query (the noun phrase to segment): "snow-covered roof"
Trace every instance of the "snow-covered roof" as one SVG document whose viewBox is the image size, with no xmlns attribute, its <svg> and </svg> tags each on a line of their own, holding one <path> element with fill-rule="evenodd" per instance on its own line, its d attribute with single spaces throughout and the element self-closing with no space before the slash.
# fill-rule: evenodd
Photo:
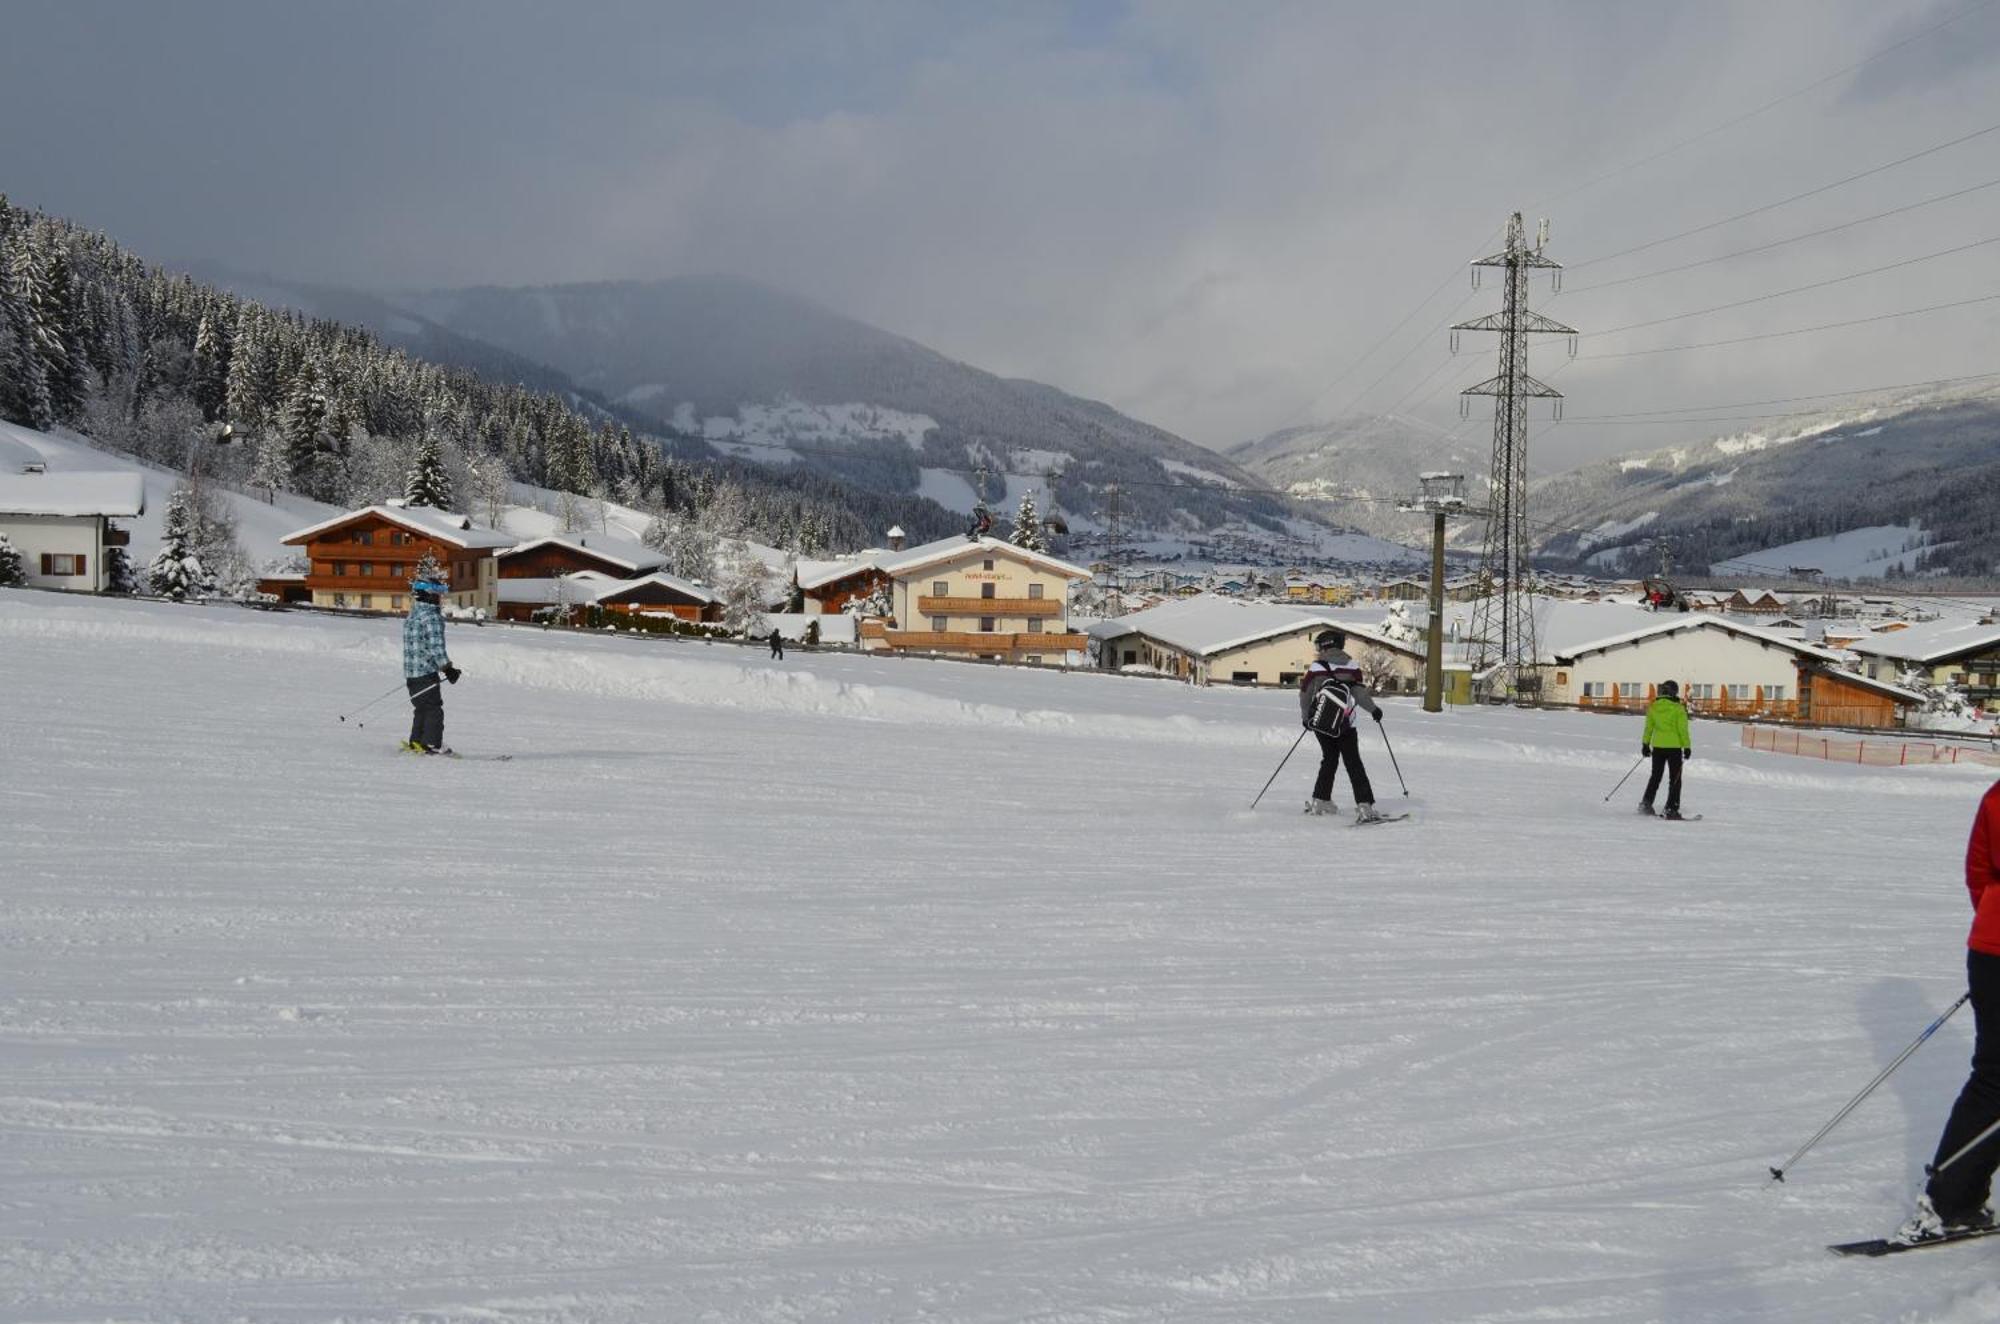
<svg viewBox="0 0 2000 1324">
<path fill-rule="evenodd" d="M 711 590 L 699 584 L 662 571 L 656 571 L 636 578 L 611 581 L 597 596 L 596 601 L 609 601 L 634 590 L 653 585 L 661 586 L 702 602 L 718 602 L 718 597 Z"/>
<path fill-rule="evenodd" d="M 1676 613 L 1667 619 L 1617 635 L 1560 648 L 1547 649 L 1543 652 L 1559 663 L 1569 662 L 1580 656 L 1638 643 L 1645 640 L 1690 631 L 1717 630 L 1795 652 L 1829 664 L 1838 664 L 1839 658 L 1834 652 L 1806 643 L 1800 638 L 1769 629 L 1743 624 L 1719 616 Z"/>
<path fill-rule="evenodd" d="M 640 543 L 612 536 L 593 533 L 573 533 L 548 535 L 515 544 L 500 553 L 501 559 L 521 555 L 542 547 L 553 546 L 579 552 L 623 567 L 632 574 L 662 566 L 666 561 L 666 556 Z"/>
<path fill-rule="evenodd" d="M 561 577 L 524 577 L 502 578 L 496 581 L 497 600 L 502 603 L 543 605 L 556 602 L 559 583 L 568 603 L 573 605 L 594 602 L 599 594 L 611 587 L 632 582 L 593 571 L 584 571 Z"/>
<path fill-rule="evenodd" d="M 1814 669 L 1814 675 L 1829 676 L 1843 683 L 1882 694 L 1907 704 L 1920 705 L 1928 701 L 1928 696 L 1903 686 L 1875 679 L 1854 671 L 1825 666 Z"/>
<path fill-rule="evenodd" d="M 1341 629 L 1351 637 L 1413 656 L 1423 656 L 1420 647 L 1392 641 L 1370 629 L 1353 624 L 1327 611 L 1306 609 L 1278 603 L 1247 602 L 1208 594 L 1171 601 L 1142 611 L 1100 621 L 1090 627 L 1088 633 L 1101 641 L 1136 632 L 1192 655 L 1207 656 L 1298 631 L 1331 627 Z"/>
<path fill-rule="evenodd" d="M 930 564 L 953 559 L 974 551 L 1021 560 L 1031 565 L 1075 579 L 1090 579 L 1091 575 L 1087 569 L 1046 554 L 1032 551 L 990 536 L 971 540 L 961 535 L 948 537 L 901 551 L 888 553 L 879 561 L 879 568 L 894 578 L 915 572 Z"/>
<path fill-rule="evenodd" d="M 2000 625 L 1985 625 L 1962 619 L 1957 621 L 1915 625 L 1905 629 L 1868 635 L 1849 644 L 1850 651 L 1863 655 L 1908 662 L 1931 663 L 2000 646 Z"/>
<path fill-rule="evenodd" d="M 1033 552 L 996 538 L 969 539 L 958 534 L 903 550 L 871 549 L 837 561 L 799 561 L 796 570 L 798 586 L 809 591 L 873 569 L 894 578 L 913 573 L 932 563 L 953 559 L 974 551 L 1005 555 L 1074 579 L 1090 579 L 1090 571 L 1044 553 Z"/>
<path fill-rule="evenodd" d="M 70 471 L 0 474 L 0 514 L 78 517 L 82 516 L 133 517 L 145 512 L 144 477 L 136 471 Z"/>
<path fill-rule="evenodd" d="M 371 516 L 387 521 L 453 546 L 466 549 L 502 549 L 514 546 L 518 540 L 512 535 L 474 526 L 468 516 L 422 507 L 394 506 L 383 504 L 343 513 L 288 535 L 281 540 L 288 545 L 304 543 L 321 534 Z"/>
</svg>

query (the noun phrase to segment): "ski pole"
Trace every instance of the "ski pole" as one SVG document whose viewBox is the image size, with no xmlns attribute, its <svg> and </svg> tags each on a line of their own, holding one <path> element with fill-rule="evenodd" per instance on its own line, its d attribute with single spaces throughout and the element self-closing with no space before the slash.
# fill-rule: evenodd
<svg viewBox="0 0 2000 1324">
<path fill-rule="evenodd" d="M 1646 756 L 1642 754 L 1640 758 L 1633 766 L 1619 781 L 1604 798 L 1604 802 L 1608 803 L 1611 798 L 1616 794 L 1646 760 Z"/>
<path fill-rule="evenodd" d="M 1385 729 L 1378 720 L 1377 729 L 1381 735 L 1402 789 L 1402 794 L 1406 799 L 1409 795 L 1409 791 L 1401 773 L 1399 765 Z"/>
<path fill-rule="evenodd" d="M 1780 1166 L 1769 1168 L 1772 1178 L 1783 1183 L 1787 1171 L 1807 1152 L 1829 1133 L 1892 1073 L 1906 1060 L 1970 998 L 1969 989 L 1919 1034 L 1915 1040 L 1827 1122 L 1820 1130 Z M 1938 1171 L 1944 1168 L 2000 1127 L 2000 1122 L 1936 1167 Z"/>
<path fill-rule="evenodd" d="M 425 689 L 413 693 L 409 696 L 413 702 L 418 699 L 440 688 L 441 682 L 435 682 Z M 355 712 L 357 713 L 380 702 L 397 691 L 392 690 Z M 354 724 L 359 729 L 365 729 L 365 722 L 358 721 Z M 340 720 L 345 721 L 347 717 L 343 716 Z"/>
<path fill-rule="evenodd" d="M 337 717 L 340 722 L 344 723 L 349 719 L 385 700 L 393 694 L 406 687 L 399 685 L 392 688 L 381 695 L 349 713 L 341 714 Z"/>
<path fill-rule="evenodd" d="M 1303 739 L 1307 729 L 1302 727 L 1300 734 L 1258 794 L 1251 804 L 1250 809 L 1254 810 L 1264 794 L 1275 781 L 1280 772 Z"/>
</svg>

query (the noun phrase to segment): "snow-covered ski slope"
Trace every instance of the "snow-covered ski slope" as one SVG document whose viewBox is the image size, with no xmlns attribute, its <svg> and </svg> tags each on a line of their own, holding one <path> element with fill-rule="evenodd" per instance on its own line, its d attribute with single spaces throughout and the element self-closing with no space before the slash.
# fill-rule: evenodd
<svg viewBox="0 0 2000 1324">
<path fill-rule="evenodd" d="M 1969 769 L 1851 769 L 1740 751 L 1729 728 L 1698 722 L 1686 800 L 1707 822 L 1673 828 L 1600 799 L 1638 755 L 1632 719 L 1387 708 L 1416 820 L 1374 833 L 1298 814 L 1312 766 L 1301 750 L 1255 815 L 1244 809 L 1295 735 L 1290 695 L 882 659 L 452 626 L 447 738 L 510 763 L 426 761 L 394 752 L 408 718 L 400 694 L 344 725 L 335 716 L 398 684 L 397 623 L 4 592 L 0 613 L 0 1317 L 8 1320 L 1119 1321 L 1976 1321 L 2000 1317 L 1992 1254 L 1975 1245 L 1887 1262 L 1839 1260 L 1823 1247 L 1894 1227 L 1963 1072 L 1971 1025 L 1962 1013 L 1776 1188 L 1765 1177 L 1962 989 L 1962 842 L 1985 777 Z M 1385 808 L 1405 807 L 1377 732 L 1362 732 Z"/>
</svg>

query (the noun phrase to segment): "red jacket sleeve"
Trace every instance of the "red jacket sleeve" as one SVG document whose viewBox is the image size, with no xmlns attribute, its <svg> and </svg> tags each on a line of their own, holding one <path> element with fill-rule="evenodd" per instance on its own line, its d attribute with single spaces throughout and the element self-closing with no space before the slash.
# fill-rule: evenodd
<svg viewBox="0 0 2000 1324">
<path fill-rule="evenodd" d="M 2000 879 L 2000 862 L 1995 853 L 2000 847 L 2000 784 L 1995 784 L 1983 797 L 1973 825 L 1966 856 L 1966 882 L 1973 907 L 1977 910 L 1987 889 Z"/>
</svg>

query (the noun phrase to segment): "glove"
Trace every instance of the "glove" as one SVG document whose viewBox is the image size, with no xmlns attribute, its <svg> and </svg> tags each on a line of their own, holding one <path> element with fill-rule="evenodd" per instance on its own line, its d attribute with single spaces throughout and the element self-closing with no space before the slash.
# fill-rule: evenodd
<svg viewBox="0 0 2000 1324">
<path fill-rule="evenodd" d="M 1683 762 L 1691 761 L 1693 757 L 1693 750 L 1690 748 L 1683 751 Z"/>
<path fill-rule="evenodd" d="M 444 678 L 449 683 L 455 685 L 458 681 L 462 673 L 455 665 L 447 664 L 443 669 Z"/>
<path fill-rule="evenodd" d="M 1375 709 L 1372 714 L 1373 720 L 1379 724 L 1383 719 L 1383 712 L 1379 709 Z"/>
<path fill-rule="evenodd" d="M 1653 751 L 1650 744 L 1642 744 L 1642 757 L 1650 757 Z"/>
</svg>

